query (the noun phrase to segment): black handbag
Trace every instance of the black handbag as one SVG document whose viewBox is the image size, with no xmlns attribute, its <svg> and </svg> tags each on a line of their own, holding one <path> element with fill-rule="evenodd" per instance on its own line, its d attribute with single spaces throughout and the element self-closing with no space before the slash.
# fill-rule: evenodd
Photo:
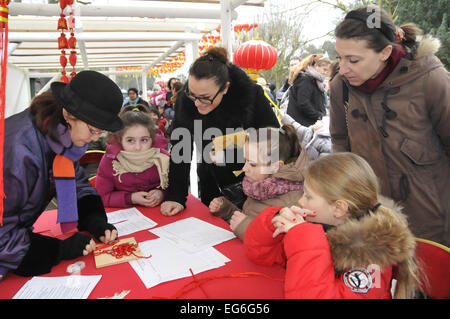
<svg viewBox="0 0 450 319">
<path fill-rule="evenodd" d="M 240 209 L 242 209 L 243 205 L 247 198 L 243 190 L 242 183 L 242 181 L 223 187 L 218 186 L 223 196 L 235 205 Z"/>
</svg>

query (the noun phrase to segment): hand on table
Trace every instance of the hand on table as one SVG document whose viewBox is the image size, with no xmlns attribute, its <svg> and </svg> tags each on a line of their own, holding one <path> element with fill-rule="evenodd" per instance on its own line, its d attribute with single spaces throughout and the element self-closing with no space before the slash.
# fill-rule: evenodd
<svg viewBox="0 0 450 319">
<path fill-rule="evenodd" d="M 245 219 L 246 215 L 239 211 L 235 211 L 232 216 L 230 220 L 230 228 L 234 231 L 241 222 Z"/>
<path fill-rule="evenodd" d="M 162 215 L 167 216 L 173 216 L 177 214 L 183 210 L 184 209 L 183 205 L 180 204 L 176 202 L 170 201 L 166 201 L 161 204 L 161 211 Z"/>
<path fill-rule="evenodd" d="M 148 198 L 146 197 L 150 194 L 147 192 L 134 192 L 136 193 L 132 193 L 131 198 L 132 203 L 135 204 L 147 207 L 154 207 L 152 206 L 151 205 L 152 201 Z"/>
<path fill-rule="evenodd" d="M 223 203 L 223 199 L 220 197 L 215 197 L 210 203 L 209 208 L 211 213 L 217 213 L 220 209 Z"/>
<path fill-rule="evenodd" d="M 150 206 L 148 207 L 155 207 L 161 204 L 164 199 L 164 192 L 158 189 L 154 189 L 154 190 L 149 191 L 146 197 L 146 198 L 149 202 Z"/>
<path fill-rule="evenodd" d="M 93 239 L 91 239 L 89 243 L 89 244 L 86 245 L 85 248 L 82 253 L 83 253 L 84 257 L 85 256 L 94 251 L 96 246 L 96 245 Z"/>
</svg>

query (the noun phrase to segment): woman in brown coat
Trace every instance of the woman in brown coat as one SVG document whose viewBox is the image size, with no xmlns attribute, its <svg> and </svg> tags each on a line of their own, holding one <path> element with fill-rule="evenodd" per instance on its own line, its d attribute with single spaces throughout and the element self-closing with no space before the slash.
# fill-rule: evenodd
<svg viewBox="0 0 450 319">
<path fill-rule="evenodd" d="M 340 71 L 331 84 L 331 114 L 330 129 L 334 152 L 350 151 L 363 157 L 369 162 L 380 180 L 381 193 L 400 203 L 408 215 L 411 228 L 415 236 L 439 242 L 449 247 L 450 241 L 450 79 L 449 74 L 435 55 L 440 46 L 439 41 L 430 37 L 419 37 L 420 31 L 413 23 L 397 28 L 387 13 L 378 7 L 369 6 L 350 12 L 336 29 L 336 48 L 340 61 Z"/>
</svg>

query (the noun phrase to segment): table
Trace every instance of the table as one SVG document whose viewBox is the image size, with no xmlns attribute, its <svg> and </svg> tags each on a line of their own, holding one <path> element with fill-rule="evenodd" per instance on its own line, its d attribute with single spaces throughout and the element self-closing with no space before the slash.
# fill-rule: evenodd
<svg viewBox="0 0 450 319">
<path fill-rule="evenodd" d="M 125 299 L 171 298 L 195 279 L 189 277 L 175 280 L 147 289 L 131 266 L 127 263 L 96 269 L 93 254 L 73 260 L 63 261 L 54 267 L 50 273 L 42 276 L 48 277 L 65 276 L 69 275 L 66 271 L 68 265 L 80 260 L 86 263 L 86 267 L 81 271 L 81 275 L 102 275 L 101 279 L 90 295 L 89 299 L 111 297 L 115 294 L 130 290 Z M 180 298 L 193 299 L 207 298 L 222 299 L 248 298 L 257 299 L 276 299 L 283 298 L 283 282 L 277 281 L 261 276 L 254 276 L 245 278 L 221 278 L 205 282 L 202 286 L 183 294 Z M 271 266 L 271 267 L 256 265 L 247 258 L 244 245 L 239 239 L 235 238 L 215 246 L 218 251 L 231 259 L 225 266 L 194 275 L 199 281 L 203 278 L 247 272 L 254 272 L 264 274 L 272 278 L 284 279 L 285 269 L 280 266 Z M 175 216 L 167 217 L 160 214 L 160 207 L 152 208 L 136 207 L 142 213 L 159 224 L 155 227 L 162 226 L 189 217 L 195 217 L 220 227 L 230 230 L 229 225 L 220 218 L 211 215 L 207 207 L 193 196 L 189 195 L 185 210 Z M 35 232 L 63 239 L 71 235 L 65 234 L 58 234 L 59 227 L 56 223 L 56 211 L 47 211 L 42 214 L 35 224 Z M 18 276 L 9 272 L 0 284 L 0 299 L 12 298 L 23 285 L 31 278 Z M 138 243 L 159 237 L 145 230 L 122 237 L 135 237 Z M 107 212 L 118 210 L 117 208 L 106 208 Z"/>
</svg>

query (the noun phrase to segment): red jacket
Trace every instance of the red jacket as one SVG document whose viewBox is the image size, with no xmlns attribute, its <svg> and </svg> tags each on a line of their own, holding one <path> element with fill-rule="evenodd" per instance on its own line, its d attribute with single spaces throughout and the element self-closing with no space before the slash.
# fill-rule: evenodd
<svg viewBox="0 0 450 319">
<path fill-rule="evenodd" d="M 391 292 L 392 266 L 384 267 L 380 272 L 380 267 L 367 265 L 337 270 L 333 261 L 338 258 L 340 263 L 352 263 L 352 256 L 333 256 L 327 236 L 321 225 L 306 222 L 293 227 L 285 234 L 272 238 L 275 229 L 272 223 L 272 219 L 276 213 L 280 211 L 281 207 L 269 207 L 258 215 L 249 225 L 245 234 L 244 243 L 246 247 L 248 257 L 256 263 L 266 265 L 280 264 L 286 266 L 285 285 L 285 298 L 304 298 L 375 299 L 391 299 Z M 352 254 L 352 248 L 349 246 L 348 253 Z"/>
</svg>

